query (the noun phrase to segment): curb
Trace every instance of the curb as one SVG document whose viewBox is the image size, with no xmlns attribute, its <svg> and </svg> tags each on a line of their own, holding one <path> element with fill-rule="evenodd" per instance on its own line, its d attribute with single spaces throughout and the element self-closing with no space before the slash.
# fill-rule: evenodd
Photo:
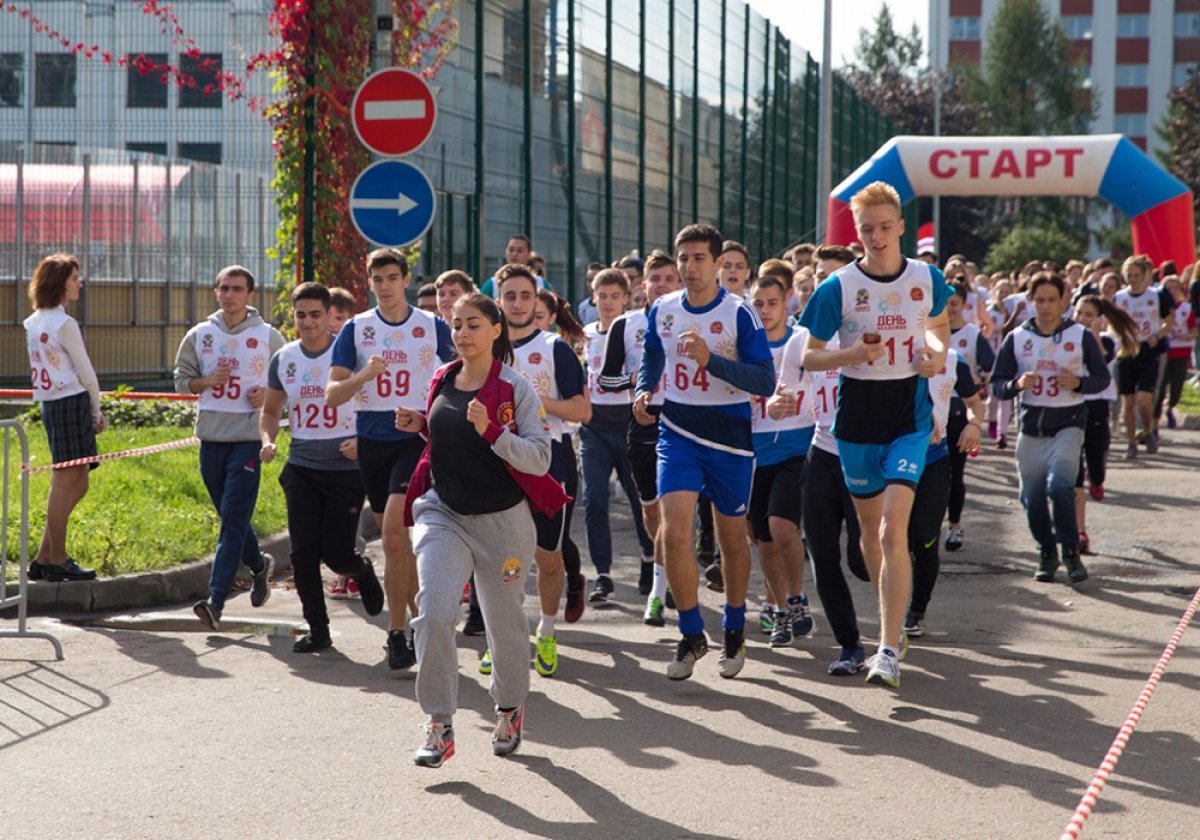
<svg viewBox="0 0 1200 840">
<path fill-rule="evenodd" d="M 55 583 L 43 581 L 30 581 L 27 587 L 28 615 L 48 615 L 72 613 L 105 612 L 186 602 L 207 596 L 213 556 L 206 559 L 163 570 L 137 573 L 93 580 Z M 274 555 L 276 574 L 290 570 L 290 536 L 286 530 L 261 540 L 261 551 Z M 10 582 L 5 587 L 6 597 L 16 597 L 19 588 L 17 582 Z M 239 571 L 239 577 L 245 576 L 245 569 Z"/>
</svg>

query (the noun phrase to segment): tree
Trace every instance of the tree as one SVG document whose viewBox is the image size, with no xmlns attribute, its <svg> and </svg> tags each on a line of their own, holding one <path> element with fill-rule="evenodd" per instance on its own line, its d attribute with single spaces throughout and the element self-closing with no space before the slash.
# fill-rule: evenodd
<svg viewBox="0 0 1200 840">
<path fill-rule="evenodd" d="M 1197 218 L 1200 219 L 1200 74 L 1193 71 L 1185 83 L 1174 88 L 1168 96 L 1169 106 L 1162 123 L 1157 129 L 1160 137 L 1166 142 L 1166 149 L 1157 154 L 1165 167 L 1187 184 L 1193 192 Z"/>
<path fill-rule="evenodd" d="M 1035 226 L 1015 225 L 987 252 L 984 270 L 989 273 L 1017 269 L 1033 260 L 1054 262 L 1061 266 L 1071 259 L 1079 259 L 1086 251 L 1086 241 L 1054 225 L 1041 225 Z"/>
<path fill-rule="evenodd" d="M 897 68 L 904 72 L 915 72 L 922 54 L 923 46 L 919 30 L 915 23 L 907 37 L 899 35 L 895 30 L 893 17 L 887 4 L 883 3 L 875 19 L 875 29 L 871 34 L 864 28 L 859 29 L 859 43 L 855 52 L 858 64 L 869 72 L 878 73 L 887 68 Z"/>
</svg>

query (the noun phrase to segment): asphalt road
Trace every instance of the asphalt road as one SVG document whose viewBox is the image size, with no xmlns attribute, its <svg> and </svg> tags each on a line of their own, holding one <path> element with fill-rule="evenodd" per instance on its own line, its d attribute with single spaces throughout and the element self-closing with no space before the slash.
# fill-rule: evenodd
<svg viewBox="0 0 1200 840">
<path fill-rule="evenodd" d="M 252 611 L 244 594 L 227 606 L 224 634 L 202 632 L 186 605 L 108 620 L 108 627 L 38 618 L 31 623 L 61 634 L 67 660 L 55 663 L 46 642 L 0 639 L 0 830 L 6 838 L 373 838 L 656 838 L 1058 838 L 1200 581 L 1195 530 L 1200 492 L 1200 432 L 1172 432 L 1159 455 L 1128 465 L 1114 459 L 1104 504 L 1089 505 L 1092 579 L 1078 587 L 1033 582 L 1034 551 L 1017 504 L 1012 453 L 989 450 L 969 464 L 965 551 L 946 556 L 923 638 L 914 642 L 898 692 L 824 674 L 837 649 L 817 607 L 818 635 L 790 649 L 773 650 L 755 633 L 746 668 L 735 681 L 718 678 L 714 650 L 689 682 L 671 683 L 664 676 L 676 630 L 644 627 L 636 587 L 636 549 L 627 514 L 617 516 L 617 602 L 559 630 L 561 669 L 552 680 L 533 676 L 524 743 L 514 758 L 498 759 L 490 753 L 491 709 L 485 679 L 475 672 L 483 640 L 461 638 L 457 756 L 439 771 L 416 768 L 409 757 L 423 736 L 411 675 L 396 677 L 383 667 L 383 618 L 365 620 L 357 602 L 331 603 L 336 648 L 314 657 L 291 653 L 291 633 L 300 619 L 299 602 L 285 579 L 266 608 Z M 1200 838 L 1200 703 L 1200 627 L 1187 632 L 1083 837 Z M 863 632 L 873 638 L 877 624 L 869 587 L 853 581 Z M 708 628 L 719 627 L 719 595 L 703 592 Z"/>
</svg>

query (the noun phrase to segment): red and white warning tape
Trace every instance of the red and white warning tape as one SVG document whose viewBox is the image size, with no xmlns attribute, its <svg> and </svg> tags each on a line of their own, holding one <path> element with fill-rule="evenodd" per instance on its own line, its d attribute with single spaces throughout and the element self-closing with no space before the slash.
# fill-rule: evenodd
<svg viewBox="0 0 1200 840">
<path fill-rule="evenodd" d="M 34 467 L 22 465 L 24 469 L 31 473 L 35 473 L 133 457 L 153 454 L 200 444 L 200 439 L 194 436 L 180 440 L 138 448 L 74 459 L 54 464 Z"/>
<path fill-rule="evenodd" d="M 1181 638 L 1200 606 L 1200 588 L 1196 593 L 1182 617 L 1124 724 L 1112 744 L 1059 840 L 1077 840 L 1115 768 L 1176 649 Z"/>
</svg>

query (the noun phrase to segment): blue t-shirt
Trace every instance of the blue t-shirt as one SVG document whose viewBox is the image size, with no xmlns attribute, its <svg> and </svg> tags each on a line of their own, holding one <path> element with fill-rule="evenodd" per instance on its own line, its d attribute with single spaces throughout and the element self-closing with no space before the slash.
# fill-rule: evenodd
<svg viewBox="0 0 1200 840">
<path fill-rule="evenodd" d="M 417 437 L 417 433 L 403 432 L 395 429 L 395 415 L 393 411 L 358 411 L 356 415 L 357 436 L 374 440 L 400 440 Z M 346 323 L 336 337 L 333 350 L 332 365 L 346 368 L 356 373 L 358 369 L 358 357 L 355 341 L 355 323 L 353 319 Z M 455 355 L 450 329 L 440 317 L 435 319 L 438 359 L 444 363 L 453 359 Z M 376 308 L 376 315 L 388 326 L 400 326 L 412 317 L 413 310 L 410 306 L 408 315 L 400 323 L 385 320 Z"/>
</svg>

